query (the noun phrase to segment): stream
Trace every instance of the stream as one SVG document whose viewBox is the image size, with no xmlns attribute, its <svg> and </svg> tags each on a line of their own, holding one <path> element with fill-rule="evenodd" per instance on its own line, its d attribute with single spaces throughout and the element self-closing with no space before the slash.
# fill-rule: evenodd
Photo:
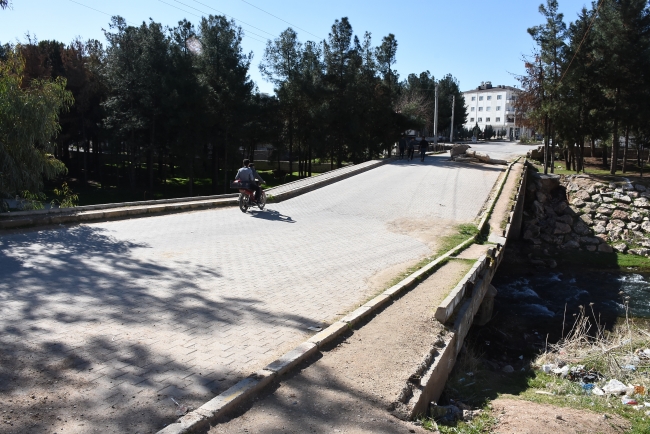
<svg viewBox="0 0 650 434">
<path fill-rule="evenodd" d="M 597 321 L 607 329 L 611 329 L 621 318 L 625 318 L 626 311 L 623 297 L 629 296 L 628 317 L 650 319 L 650 273 L 580 270 L 575 272 L 564 270 L 559 271 L 513 268 L 502 265 L 491 282 L 498 292 L 494 302 L 493 318 L 485 327 L 471 327 L 466 343 L 478 354 L 501 365 L 510 364 L 517 370 L 525 366 L 550 344 L 556 343 L 567 333 L 574 323 L 574 317 L 583 305 L 593 324 Z"/>
</svg>

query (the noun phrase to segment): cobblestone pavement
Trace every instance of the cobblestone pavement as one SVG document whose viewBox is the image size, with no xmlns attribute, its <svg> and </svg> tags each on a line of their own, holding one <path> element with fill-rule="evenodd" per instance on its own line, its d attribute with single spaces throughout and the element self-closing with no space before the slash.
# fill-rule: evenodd
<svg viewBox="0 0 650 434">
<path fill-rule="evenodd" d="M 335 320 L 371 295 L 368 279 L 383 269 L 431 254 L 429 245 L 407 234 L 389 230 L 389 222 L 404 218 L 465 222 L 475 218 L 503 167 L 456 165 L 443 154 L 420 162 L 397 161 L 278 204 L 269 204 L 268 209 L 242 214 L 237 207 L 57 228 L 3 235 L 0 244 L 0 401 L 8 408 L 31 408 L 29 421 L 0 425 L 12 432 L 152 432 L 177 418 L 173 397 L 181 405 L 197 406 L 303 341 L 310 332 L 308 327 Z"/>
</svg>

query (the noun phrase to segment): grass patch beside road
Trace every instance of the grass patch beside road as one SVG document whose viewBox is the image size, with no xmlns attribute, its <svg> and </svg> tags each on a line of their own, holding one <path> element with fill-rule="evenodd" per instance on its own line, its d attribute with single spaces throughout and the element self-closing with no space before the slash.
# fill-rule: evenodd
<svg viewBox="0 0 650 434">
<path fill-rule="evenodd" d="M 477 236 L 479 232 L 477 227 L 472 224 L 461 224 L 456 227 L 454 233 L 451 234 L 444 237 L 440 240 L 438 248 L 435 254 L 430 258 L 434 259 L 467 240 L 468 238 Z"/>
</svg>

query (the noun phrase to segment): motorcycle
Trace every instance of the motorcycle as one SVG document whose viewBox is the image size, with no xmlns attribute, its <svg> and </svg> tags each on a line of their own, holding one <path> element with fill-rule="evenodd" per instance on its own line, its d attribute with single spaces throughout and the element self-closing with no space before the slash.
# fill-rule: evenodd
<svg viewBox="0 0 650 434">
<path fill-rule="evenodd" d="M 250 207 L 257 206 L 260 210 L 264 209 L 266 202 L 266 195 L 263 189 L 260 193 L 259 200 L 257 201 L 254 200 L 254 190 L 249 188 L 244 184 L 242 184 L 240 180 L 236 180 L 231 183 L 231 188 L 239 190 L 239 194 L 238 201 L 239 207 L 242 212 L 246 213 Z M 257 178 L 254 182 L 258 182 Z"/>
</svg>

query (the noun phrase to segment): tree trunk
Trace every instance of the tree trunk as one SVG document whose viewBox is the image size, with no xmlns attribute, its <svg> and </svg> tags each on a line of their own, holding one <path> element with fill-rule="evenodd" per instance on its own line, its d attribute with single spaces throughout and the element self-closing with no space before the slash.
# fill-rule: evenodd
<svg viewBox="0 0 650 434">
<path fill-rule="evenodd" d="M 617 87 L 616 92 L 614 115 L 614 119 L 612 137 L 612 153 L 610 165 L 610 174 L 615 174 L 617 169 L 617 162 L 619 145 L 620 143 L 618 135 L 619 135 L 618 130 L 619 123 L 618 114 L 618 102 L 620 90 Z"/>
<path fill-rule="evenodd" d="M 224 193 L 227 193 L 228 191 L 229 186 L 227 170 L 228 170 L 228 149 L 227 145 L 224 140 L 224 162 L 223 166 L 224 170 Z M 278 161 L 278 166 L 279 164 L 279 159 Z"/>
<path fill-rule="evenodd" d="M 625 139 L 623 157 L 623 162 L 622 171 L 625 175 L 626 171 L 626 167 L 628 154 L 629 132 L 629 126 L 626 126 L 625 131 Z"/>
<path fill-rule="evenodd" d="M 563 148 L 563 152 L 565 160 L 565 166 L 566 170 L 570 170 L 571 168 L 571 158 L 570 151 L 568 147 Z"/>
<path fill-rule="evenodd" d="M 590 137 L 590 141 L 591 155 L 592 158 L 595 158 L 596 156 L 595 140 L 592 135 L 592 137 Z"/>
<path fill-rule="evenodd" d="M 293 172 L 293 154 L 292 156 L 293 148 L 293 122 L 292 115 L 289 116 L 291 116 L 289 124 L 289 129 L 290 127 L 289 134 L 289 176 L 291 176 Z"/>
<path fill-rule="evenodd" d="M 577 159 L 578 147 L 575 143 L 571 150 L 571 154 L 572 170 L 576 172 L 578 171 L 577 166 L 578 168 L 578 161 L 577 163 L 578 157 Z"/>
<path fill-rule="evenodd" d="M 88 188 L 88 179 L 89 181 L 88 172 L 88 162 L 89 146 L 90 144 L 88 140 L 84 140 L 84 154 L 83 158 L 84 174 L 84 188 Z"/>
<path fill-rule="evenodd" d="M 580 171 L 584 173 L 584 143 L 585 139 L 584 136 L 581 136 L 579 144 L 580 148 L 579 150 L 580 154 L 578 171 L 580 172 Z"/>
<path fill-rule="evenodd" d="M 132 191 L 135 191 L 137 187 L 137 177 L 135 159 L 136 150 L 132 140 L 130 147 L 129 169 L 130 185 Z M 133 136 L 132 139 L 133 141 Z"/>
<path fill-rule="evenodd" d="M 645 166 L 645 162 L 644 162 L 640 164 L 639 165 L 639 176 L 643 177 L 643 166 Z M 641 144 L 639 144 L 639 148 L 643 153 L 643 145 Z M 643 161 L 643 157 L 641 160 Z"/>
<path fill-rule="evenodd" d="M 544 175 L 548 174 L 549 141 L 549 134 L 548 115 L 545 115 L 544 122 L 544 162 L 543 160 L 544 166 Z"/>
<path fill-rule="evenodd" d="M 311 139 L 308 146 L 308 176 L 311 177 L 312 175 L 312 160 L 311 143 Z"/>
<path fill-rule="evenodd" d="M 212 194 L 218 194 L 218 178 L 219 174 L 218 159 L 218 149 L 215 141 L 212 144 Z"/>
<path fill-rule="evenodd" d="M 165 175 L 164 166 L 164 148 L 162 145 L 160 151 L 158 154 L 158 177 L 160 181 L 160 184 L 164 186 L 165 182 L 165 180 L 164 173 Z"/>
<path fill-rule="evenodd" d="M 193 196 L 193 191 L 194 173 L 193 169 L 194 163 L 194 153 L 190 151 L 190 155 L 188 159 L 188 175 L 189 179 L 188 186 L 188 190 L 189 196 Z"/>
<path fill-rule="evenodd" d="M 155 129 L 155 117 L 152 123 L 152 128 L 151 135 L 150 144 L 147 155 L 147 170 L 149 190 L 152 199 L 154 198 L 153 194 L 154 188 L 154 151 Z"/>
<path fill-rule="evenodd" d="M 551 142 L 550 159 L 551 173 L 554 173 L 554 168 L 555 160 L 554 161 L 555 154 L 554 156 L 555 152 L 556 139 L 554 135 L 554 130 L 551 122 Z"/>
</svg>

